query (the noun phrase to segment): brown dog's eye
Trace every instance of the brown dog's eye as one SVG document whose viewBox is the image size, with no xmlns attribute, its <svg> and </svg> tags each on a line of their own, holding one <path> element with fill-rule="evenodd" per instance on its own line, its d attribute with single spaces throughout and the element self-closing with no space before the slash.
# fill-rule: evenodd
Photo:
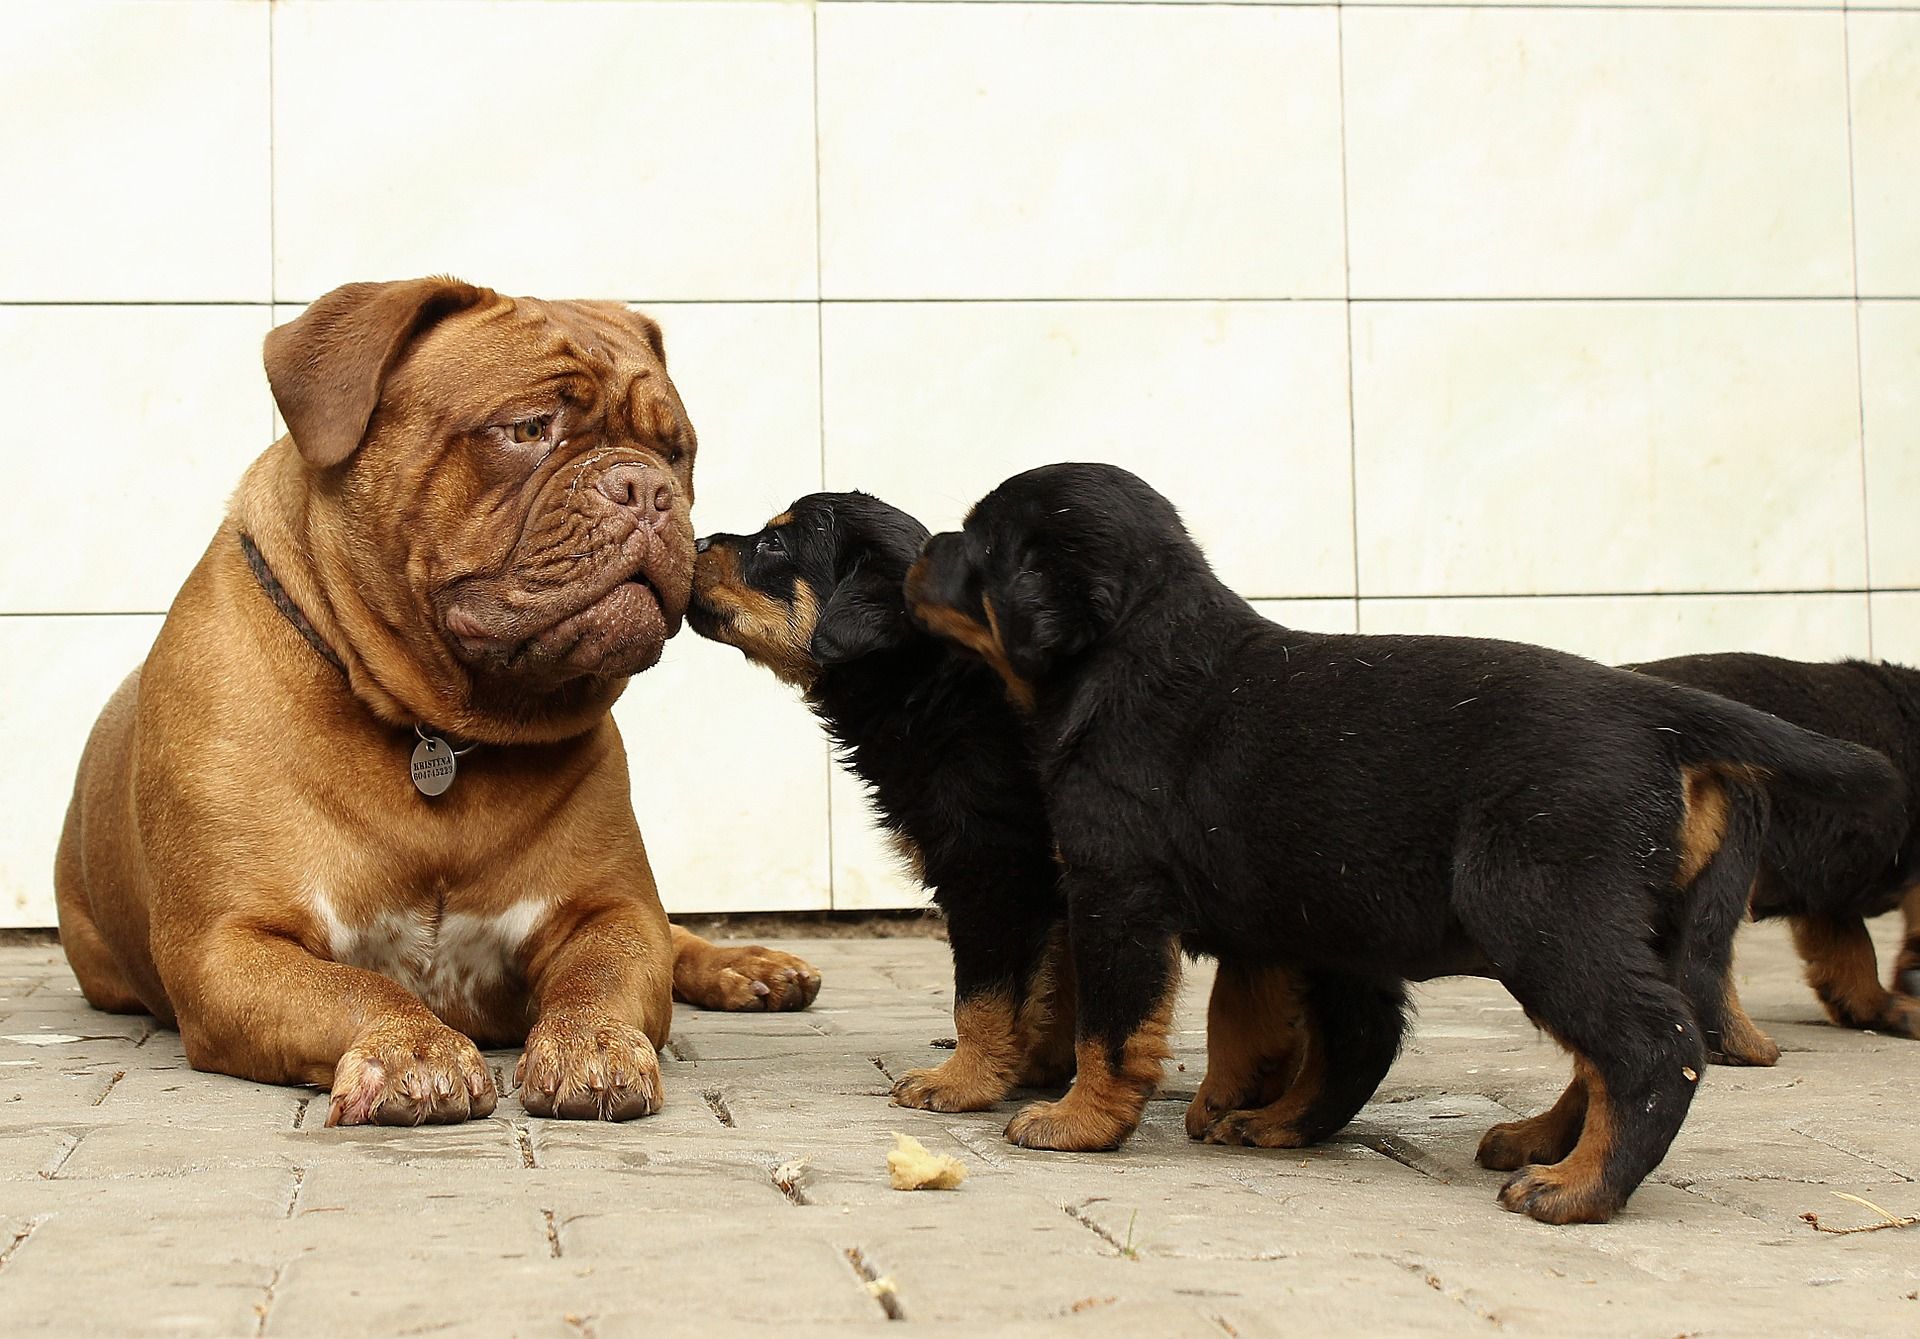
<svg viewBox="0 0 1920 1339">
<path fill-rule="evenodd" d="M 518 444 L 529 444 L 543 440 L 552 420 L 550 414 L 517 421 L 511 424 L 509 430 L 512 441 Z"/>
<path fill-rule="evenodd" d="M 669 448 L 666 454 L 666 460 L 670 467 L 678 465 L 684 457 L 685 453 L 681 446 L 676 445 Z"/>
</svg>

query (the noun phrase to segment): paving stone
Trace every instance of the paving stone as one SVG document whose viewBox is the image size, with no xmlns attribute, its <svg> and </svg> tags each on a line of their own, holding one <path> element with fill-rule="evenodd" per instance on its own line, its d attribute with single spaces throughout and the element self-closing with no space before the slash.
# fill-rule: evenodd
<svg viewBox="0 0 1920 1339">
<path fill-rule="evenodd" d="M 662 1065 L 668 1105 L 650 1120 L 618 1126 L 532 1119 L 508 1091 L 491 1119 L 448 1128 L 325 1130 L 325 1094 L 192 1072 L 172 1031 L 88 1010 L 55 951 L 0 948 L 0 1034 L 73 1041 L 0 1043 L 0 1327 L 6 1334 L 331 1336 L 343 1332 L 671 1339 L 774 1327 L 785 1339 L 912 1330 L 929 1336 L 1427 1334 L 1603 1335 L 1916 1334 L 1920 1321 L 1920 1228 L 1837 1235 L 1814 1232 L 1801 1213 L 1837 1227 L 1870 1224 L 1875 1214 L 1834 1192 L 1863 1196 L 1898 1214 L 1920 1213 L 1920 1044 L 1827 1027 L 1776 926 L 1745 931 L 1737 970 L 1750 1009 L 1787 1052 L 1775 1070 L 1711 1069 L 1671 1155 L 1612 1225 L 1554 1229 L 1502 1212 L 1493 1199 L 1503 1177 L 1472 1162 L 1487 1125 L 1548 1106 L 1568 1082 L 1568 1059 L 1490 982 L 1437 982 L 1416 991 L 1420 1014 L 1399 1063 L 1353 1125 L 1315 1150 L 1223 1150 L 1187 1141 L 1183 1110 L 1204 1071 L 1206 968 L 1189 966 L 1172 1033 L 1174 1060 L 1137 1136 L 1117 1154 L 1053 1154 L 1012 1148 L 1002 1130 L 1031 1092 L 982 1113 L 934 1114 L 889 1106 L 892 1077 L 950 1054 L 950 967 L 945 945 L 924 940 L 794 942 L 827 976 L 821 1001 L 805 1015 L 712 1015 L 681 1007 Z M 900 1194 L 887 1188 L 884 1159 L 896 1129 L 966 1161 L 971 1175 L 959 1191 Z M 783 1190 L 774 1172 L 802 1159 L 799 1179 Z M 504 1085 L 517 1056 L 487 1055 Z"/>
</svg>

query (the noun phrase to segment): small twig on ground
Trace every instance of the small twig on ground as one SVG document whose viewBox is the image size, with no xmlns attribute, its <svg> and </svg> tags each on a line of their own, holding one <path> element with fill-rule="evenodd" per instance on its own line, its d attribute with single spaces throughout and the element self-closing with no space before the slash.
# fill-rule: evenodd
<svg viewBox="0 0 1920 1339">
<path fill-rule="evenodd" d="M 1799 1215 L 1806 1222 L 1816 1231 L 1836 1235 L 1843 1235 L 1909 1227 L 1920 1225 L 1920 1215 L 1898 1216 L 1867 1199 L 1844 1192 L 1831 1192 L 1837 1197 L 1862 1205 L 1881 1215 L 1885 1222 L 1837 1228 L 1824 1226 L 1816 1213 L 1810 1211 Z"/>
</svg>

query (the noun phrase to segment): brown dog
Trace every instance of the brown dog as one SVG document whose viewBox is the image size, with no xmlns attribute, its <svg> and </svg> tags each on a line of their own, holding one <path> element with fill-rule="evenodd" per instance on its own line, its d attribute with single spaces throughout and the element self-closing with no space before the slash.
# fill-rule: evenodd
<svg viewBox="0 0 1920 1339">
<path fill-rule="evenodd" d="M 108 1011 L 146 1011 L 176 1027 L 196 1069 L 332 1088 L 328 1124 L 457 1121 L 492 1111 L 496 1087 L 475 1046 L 526 1043 L 516 1076 L 533 1114 L 626 1119 L 656 1110 L 673 995 L 709 1008 L 804 1008 L 820 978 L 797 958 L 757 949 L 723 951 L 665 922 L 630 800 L 627 757 L 609 710 L 632 674 L 652 666 L 680 622 L 690 592 L 694 435 L 665 368 L 658 326 L 618 304 L 514 300 L 449 279 L 344 286 L 266 338 L 270 387 L 290 429 L 246 474 L 223 525 L 177 597 L 149 657 L 108 702 L 84 754 L 55 869 L 63 944 L 89 1002 Z"/>
</svg>

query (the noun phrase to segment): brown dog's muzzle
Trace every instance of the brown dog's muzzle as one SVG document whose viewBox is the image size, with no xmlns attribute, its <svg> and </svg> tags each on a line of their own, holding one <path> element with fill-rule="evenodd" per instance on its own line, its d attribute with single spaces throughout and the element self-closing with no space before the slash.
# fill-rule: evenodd
<svg viewBox="0 0 1920 1339">
<path fill-rule="evenodd" d="M 671 473 L 645 456 L 626 453 L 602 464 L 609 452 L 593 451 L 578 466 L 555 471 L 541 491 L 503 573 L 457 581 L 442 597 L 443 620 L 459 655 L 480 670 L 499 676 L 556 682 L 580 676 L 624 677 L 652 667 L 684 618 L 691 591 L 694 547 L 689 505 Z"/>
</svg>

